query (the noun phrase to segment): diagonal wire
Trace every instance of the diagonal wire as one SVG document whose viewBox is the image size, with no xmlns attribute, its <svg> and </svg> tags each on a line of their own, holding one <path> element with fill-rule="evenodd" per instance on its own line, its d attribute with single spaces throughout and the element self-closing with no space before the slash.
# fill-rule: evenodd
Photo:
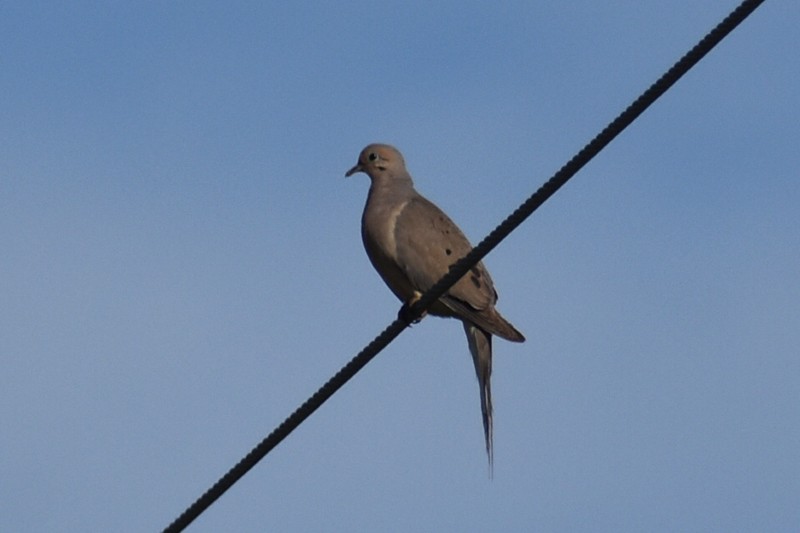
<svg viewBox="0 0 800 533">
<path fill-rule="evenodd" d="M 403 317 L 394 321 L 287 418 L 166 528 L 165 532 L 181 532 L 283 440 L 391 342 L 414 320 L 418 318 L 459 279 L 492 250 L 628 126 L 757 8 L 762 4 L 764 0 L 745 0 L 654 83 L 486 237 L 469 253 L 451 266 L 447 274 L 432 287 L 415 303 L 401 313 Z"/>
</svg>

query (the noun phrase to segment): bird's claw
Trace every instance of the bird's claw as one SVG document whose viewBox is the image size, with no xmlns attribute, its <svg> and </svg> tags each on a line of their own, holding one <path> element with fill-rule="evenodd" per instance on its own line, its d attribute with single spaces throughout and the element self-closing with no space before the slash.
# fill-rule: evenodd
<svg viewBox="0 0 800 533">
<path fill-rule="evenodd" d="M 398 313 L 398 317 L 410 325 L 419 323 L 427 314 L 427 311 L 423 311 L 420 316 L 414 317 L 411 311 L 411 307 L 420 300 L 422 294 L 418 291 L 414 291 L 413 295 L 405 302 Z"/>
</svg>

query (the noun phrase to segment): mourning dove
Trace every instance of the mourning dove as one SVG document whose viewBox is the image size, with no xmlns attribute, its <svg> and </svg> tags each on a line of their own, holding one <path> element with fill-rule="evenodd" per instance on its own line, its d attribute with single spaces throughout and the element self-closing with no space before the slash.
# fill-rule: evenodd
<svg viewBox="0 0 800 533">
<path fill-rule="evenodd" d="M 464 234 L 445 213 L 415 190 L 401 153 L 393 147 L 385 144 L 370 144 L 360 153 L 357 164 L 344 175 L 365 172 L 372 180 L 362 217 L 362 240 L 371 263 L 395 295 L 408 306 L 446 274 L 451 264 L 466 255 L 472 248 Z M 498 298 L 490 276 L 483 263 L 478 263 L 429 308 L 431 315 L 456 318 L 462 321 L 479 383 L 485 442 L 490 468 L 493 463 L 491 378 L 492 360 L 491 336 L 496 335 L 512 342 L 523 342 L 525 337 L 498 313 L 494 306 Z"/>
</svg>

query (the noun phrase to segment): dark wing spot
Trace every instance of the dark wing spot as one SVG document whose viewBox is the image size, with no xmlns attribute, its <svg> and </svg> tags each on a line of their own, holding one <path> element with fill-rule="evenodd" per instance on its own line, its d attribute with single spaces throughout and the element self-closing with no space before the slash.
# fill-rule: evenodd
<svg viewBox="0 0 800 533">
<path fill-rule="evenodd" d="M 446 255 L 450 256 L 452 254 L 452 250 L 448 248 L 446 249 L 445 250 Z"/>
<path fill-rule="evenodd" d="M 475 286 L 476 286 L 479 290 L 482 286 L 480 279 L 481 277 L 481 273 L 480 271 L 477 267 L 473 267 L 471 270 L 471 274 L 470 279 Z"/>
</svg>

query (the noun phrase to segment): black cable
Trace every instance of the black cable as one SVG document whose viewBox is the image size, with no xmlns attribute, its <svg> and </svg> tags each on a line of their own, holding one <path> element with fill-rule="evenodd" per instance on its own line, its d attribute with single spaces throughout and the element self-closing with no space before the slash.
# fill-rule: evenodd
<svg viewBox="0 0 800 533">
<path fill-rule="evenodd" d="M 419 317 L 459 279 L 492 250 L 663 94 L 757 8 L 765 0 L 745 0 L 581 150 L 474 248 L 471 252 L 451 266 L 447 274 L 410 307 L 402 312 L 403 318 L 398 318 L 287 418 L 166 528 L 164 532 L 176 532 L 184 529 L 252 468 L 406 328 L 410 322 Z"/>
<path fill-rule="evenodd" d="M 449 272 L 424 294 L 408 311 L 409 318 L 417 318 L 462 277 L 478 262 L 482 259 L 603 149 L 708 53 L 726 36 L 755 10 L 765 0 L 745 0 L 620 114 L 530 197 L 464 257 L 451 266 Z"/>
</svg>

